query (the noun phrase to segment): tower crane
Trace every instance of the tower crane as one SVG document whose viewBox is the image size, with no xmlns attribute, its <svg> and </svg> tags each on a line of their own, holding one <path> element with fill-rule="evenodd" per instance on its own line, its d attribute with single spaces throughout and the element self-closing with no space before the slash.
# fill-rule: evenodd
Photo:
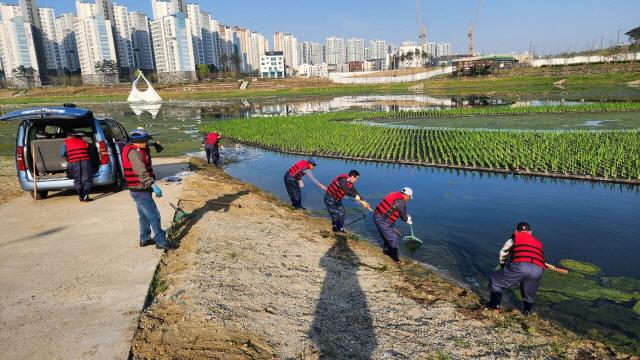
<svg viewBox="0 0 640 360">
<path fill-rule="evenodd" d="M 416 0 L 417 15 L 419 23 L 419 33 L 420 45 L 424 52 L 426 49 L 426 27 L 424 21 L 424 19 L 422 15 L 421 0 Z"/>
<path fill-rule="evenodd" d="M 481 9 L 483 0 L 478 0 L 477 7 L 474 15 L 469 24 L 467 33 L 468 43 L 468 52 L 470 56 L 473 56 L 474 52 L 474 45 L 473 38 L 475 29 L 475 25 Z"/>
</svg>

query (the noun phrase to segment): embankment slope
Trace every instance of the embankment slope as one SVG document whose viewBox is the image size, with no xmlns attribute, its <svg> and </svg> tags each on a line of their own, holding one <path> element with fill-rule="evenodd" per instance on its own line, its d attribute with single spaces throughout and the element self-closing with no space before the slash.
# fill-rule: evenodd
<svg viewBox="0 0 640 360">
<path fill-rule="evenodd" d="M 263 359 L 376 358 L 403 359 L 456 358 L 500 358 L 521 359 L 566 357 L 573 358 L 610 358 L 616 355 L 606 346 L 581 340 L 568 331 L 557 328 L 535 317 L 525 318 L 515 312 L 498 313 L 482 310 L 477 296 L 417 264 L 406 262 L 399 266 L 392 264 L 375 246 L 351 236 L 335 236 L 328 231 L 328 222 L 291 209 L 272 196 L 228 176 L 219 170 L 207 169 L 186 181 L 182 194 L 184 209 L 192 212 L 191 219 L 176 228 L 176 237 L 181 240 L 181 248 L 163 257 L 152 289 L 155 297 L 142 314 L 132 345 L 132 359 L 160 359 L 179 358 L 202 359 Z"/>
</svg>

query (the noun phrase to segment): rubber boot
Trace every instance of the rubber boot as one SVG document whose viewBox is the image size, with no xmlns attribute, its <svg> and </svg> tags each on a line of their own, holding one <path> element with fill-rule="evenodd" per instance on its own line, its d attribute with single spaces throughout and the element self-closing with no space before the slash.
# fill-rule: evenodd
<svg viewBox="0 0 640 360">
<path fill-rule="evenodd" d="M 524 301 L 523 302 L 523 313 L 524 315 L 528 315 L 532 314 L 534 305 L 535 304 Z"/>
<path fill-rule="evenodd" d="M 398 248 L 389 248 L 389 255 L 393 261 L 397 263 L 401 261 L 400 260 L 398 252 Z"/>
<path fill-rule="evenodd" d="M 499 310 L 503 294 L 498 292 L 491 292 L 490 295 L 490 300 L 487 306 L 488 309 Z"/>
</svg>

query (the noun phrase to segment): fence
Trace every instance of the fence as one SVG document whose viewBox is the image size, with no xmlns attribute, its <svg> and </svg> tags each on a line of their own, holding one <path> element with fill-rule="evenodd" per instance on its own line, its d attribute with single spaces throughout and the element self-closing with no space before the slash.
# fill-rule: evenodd
<svg viewBox="0 0 640 360">
<path fill-rule="evenodd" d="M 618 54 L 610 56 L 602 56 L 598 55 L 588 56 L 579 56 L 568 58 L 537 59 L 532 61 L 532 67 L 553 66 L 573 65 L 580 64 L 599 63 L 622 62 L 636 61 L 640 59 L 640 53 L 626 53 L 624 54 Z"/>
<path fill-rule="evenodd" d="M 360 76 L 370 74 L 374 74 L 378 72 L 374 72 L 334 73 L 329 74 L 329 79 L 335 83 L 344 84 L 379 84 L 402 83 L 407 83 L 421 81 L 437 76 L 452 73 L 453 68 L 450 66 L 440 69 L 414 74 L 398 76 L 376 77 L 352 77 L 355 76 Z"/>
</svg>

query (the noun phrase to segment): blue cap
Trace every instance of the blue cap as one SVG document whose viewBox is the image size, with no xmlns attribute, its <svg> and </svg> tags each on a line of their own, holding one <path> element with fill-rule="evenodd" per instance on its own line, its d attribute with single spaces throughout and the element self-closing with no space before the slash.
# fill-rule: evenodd
<svg viewBox="0 0 640 360">
<path fill-rule="evenodd" d="M 131 130 L 130 137 L 131 141 L 134 142 L 145 142 L 153 138 L 145 131 L 147 130 L 140 129 L 136 129 L 132 131 Z"/>
<path fill-rule="evenodd" d="M 310 164 L 314 166 L 317 166 L 317 163 L 315 159 L 314 158 L 310 158 L 306 161 Z"/>
</svg>

